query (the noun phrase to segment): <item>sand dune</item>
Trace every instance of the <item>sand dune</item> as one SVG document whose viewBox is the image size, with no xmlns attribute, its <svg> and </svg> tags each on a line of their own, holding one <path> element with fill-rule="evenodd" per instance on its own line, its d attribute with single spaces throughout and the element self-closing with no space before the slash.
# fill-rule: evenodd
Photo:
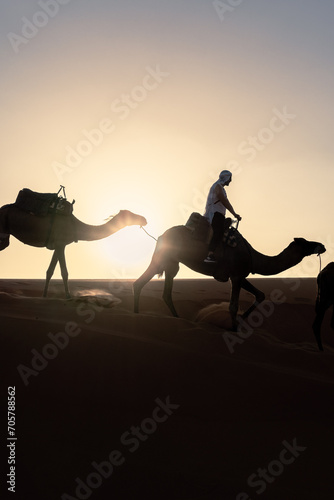
<svg viewBox="0 0 334 500">
<path fill-rule="evenodd" d="M 161 297 L 163 280 L 152 281 L 142 291 L 139 314 L 133 314 L 132 282 L 71 280 L 72 300 L 65 300 L 61 281 L 52 282 L 48 299 L 42 299 L 43 280 L 0 280 L 0 287 L 3 380 L 5 386 L 15 386 L 17 419 L 17 499 L 105 498 L 232 499 L 244 500 L 257 498 L 294 500 L 329 498 L 333 490 L 331 478 L 331 443 L 333 438 L 334 334 L 329 327 L 329 312 L 323 327 L 324 353 L 318 352 L 312 333 L 316 287 L 314 279 L 288 280 L 276 279 L 253 279 L 254 284 L 265 292 L 268 300 L 245 324 L 241 322 L 239 334 L 231 333 L 228 310 L 229 284 L 206 280 L 176 280 L 173 298 L 180 318 L 173 318 Z M 241 293 L 240 310 L 245 310 L 253 299 L 248 293 Z M 289 464 L 278 459 L 289 454 Z M 264 477 L 258 469 L 267 469 Z"/>
</svg>

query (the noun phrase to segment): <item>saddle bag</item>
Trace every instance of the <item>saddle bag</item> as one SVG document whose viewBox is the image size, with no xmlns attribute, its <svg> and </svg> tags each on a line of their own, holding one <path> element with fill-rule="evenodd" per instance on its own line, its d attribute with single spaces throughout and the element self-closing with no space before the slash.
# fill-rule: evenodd
<svg viewBox="0 0 334 500">
<path fill-rule="evenodd" d="M 27 188 L 25 188 L 19 191 L 15 204 L 18 208 L 38 216 L 45 216 L 49 214 L 55 214 L 67 216 L 71 215 L 73 212 L 73 202 L 71 203 L 64 198 L 57 195 L 57 193 L 41 193 L 35 192 Z"/>
</svg>

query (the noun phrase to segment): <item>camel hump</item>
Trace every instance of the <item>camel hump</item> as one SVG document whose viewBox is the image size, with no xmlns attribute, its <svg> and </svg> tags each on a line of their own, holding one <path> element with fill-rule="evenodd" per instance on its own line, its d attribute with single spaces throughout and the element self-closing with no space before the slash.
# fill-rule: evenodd
<svg viewBox="0 0 334 500">
<path fill-rule="evenodd" d="M 192 237 L 197 240 L 201 241 L 207 244 L 210 242 L 212 235 L 212 228 L 210 222 L 203 216 L 197 212 L 193 212 L 186 223 L 185 226 L 192 231 Z"/>
<path fill-rule="evenodd" d="M 36 215 L 43 216 L 54 213 L 61 215 L 71 215 L 73 211 L 73 203 L 68 202 L 65 198 L 60 197 L 57 193 L 43 193 L 35 192 L 27 188 L 23 188 L 18 194 L 15 203 L 18 208 Z"/>
</svg>

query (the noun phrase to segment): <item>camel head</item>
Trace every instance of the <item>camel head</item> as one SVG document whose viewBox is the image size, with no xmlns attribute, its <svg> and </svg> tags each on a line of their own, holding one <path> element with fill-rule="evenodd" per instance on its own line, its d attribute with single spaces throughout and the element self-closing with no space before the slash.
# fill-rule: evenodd
<svg viewBox="0 0 334 500">
<path fill-rule="evenodd" d="M 294 244 L 298 246 L 303 256 L 307 256 L 312 255 L 314 254 L 319 255 L 325 252 L 326 250 L 325 246 L 321 243 L 318 242 L 308 241 L 303 238 L 294 238 Z"/>
<path fill-rule="evenodd" d="M 147 222 L 146 218 L 137 214 L 135 214 L 128 210 L 121 210 L 117 216 L 123 222 L 124 226 L 137 225 L 142 226 L 146 226 Z"/>
</svg>

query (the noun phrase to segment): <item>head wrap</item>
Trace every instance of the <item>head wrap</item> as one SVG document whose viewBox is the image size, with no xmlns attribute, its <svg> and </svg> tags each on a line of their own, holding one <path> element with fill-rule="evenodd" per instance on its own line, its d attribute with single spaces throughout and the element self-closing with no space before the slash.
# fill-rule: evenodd
<svg viewBox="0 0 334 500">
<path fill-rule="evenodd" d="M 227 170 L 223 170 L 220 174 L 219 177 L 219 181 L 225 183 L 231 180 L 232 176 L 232 174 L 231 172 Z"/>
</svg>

